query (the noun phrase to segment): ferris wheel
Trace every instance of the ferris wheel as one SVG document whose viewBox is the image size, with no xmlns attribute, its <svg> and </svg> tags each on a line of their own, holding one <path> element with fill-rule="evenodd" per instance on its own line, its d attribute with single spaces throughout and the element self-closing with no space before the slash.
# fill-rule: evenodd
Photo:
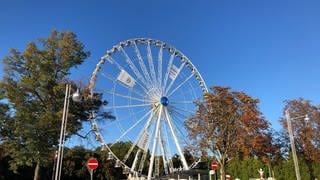
<svg viewBox="0 0 320 180">
<path fill-rule="evenodd" d="M 149 179 L 165 174 L 169 174 L 176 171 L 172 161 L 174 154 L 180 158 L 181 165 L 180 169 L 189 170 L 190 166 L 187 161 L 184 155 L 184 148 L 189 142 L 184 123 L 186 119 L 195 114 L 197 107 L 194 102 L 203 99 L 203 93 L 208 92 L 205 82 L 196 68 L 188 58 L 178 50 L 172 46 L 158 40 L 143 38 L 125 40 L 112 47 L 100 60 L 97 64 L 92 74 L 89 86 L 92 97 L 96 94 L 100 94 L 102 99 L 108 102 L 99 109 L 99 113 L 107 113 L 112 114 L 115 118 L 114 120 L 100 119 L 94 118 L 97 112 L 93 112 L 91 120 L 92 129 L 95 133 L 96 139 L 102 150 L 106 150 L 115 161 L 116 166 L 121 167 L 129 174 L 133 176 L 145 176 Z M 130 144 L 130 148 L 122 149 L 126 153 L 118 154 L 113 150 L 117 143 L 125 143 Z"/>
</svg>

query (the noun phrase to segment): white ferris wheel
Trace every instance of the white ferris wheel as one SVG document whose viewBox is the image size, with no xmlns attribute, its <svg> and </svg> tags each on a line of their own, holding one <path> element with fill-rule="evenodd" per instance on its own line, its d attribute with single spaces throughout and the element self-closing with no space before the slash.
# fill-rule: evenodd
<svg viewBox="0 0 320 180">
<path fill-rule="evenodd" d="M 92 96 L 97 93 L 102 95 L 102 99 L 109 102 L 99 109 L 99 113 L 110 113 L 116 118 L 113 120 L 99 119 L 95 118 L 95 111 L 90 120 L 97 140 L 102 150 L 106 150 L 115 161 L 116 166 L 121 167 L 129 174 L 133 176 L 144 176 L 150 179 L 159 175 L 172 173 L 176 170 L 173 165 L 172 158 L 174 155 L 178 155 L 182 164 L 181 169 L 185 170 L 189 170 L 190 168 L 184 155 L 184 148 L 189 142 L 184 122 L 188 118 L 196 112 L 197 108 L 194 102 L 203 99 L 203 93 L 208 91 L 205 82 L 196 68 L 188 58 L 178 50 L 172 46 L 161 41 L 144 38 L 138 38 L 124 41 L 112 47 L 100 60 L 97 64 L 92 74 L 89 87 Z M 125 142 L 129 143 L 131 147 L 126 150 L 126 154 L 121 156 L 116 153 L 112 150 L 114 145 L 120 142 Z"/>
</svg>

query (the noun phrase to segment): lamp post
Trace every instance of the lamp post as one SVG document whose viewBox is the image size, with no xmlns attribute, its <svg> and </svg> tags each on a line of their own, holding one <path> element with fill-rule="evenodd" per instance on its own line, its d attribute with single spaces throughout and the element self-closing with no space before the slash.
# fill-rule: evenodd
<svg viewBox="0 0 320 180">
<path fill-rule="evenodd" d="M 301 180 L 301 178 L 299 168 L 297 156 L 296 151 L 294 140 L 292 127 L 291 120 L 300 118 L 304 117 L 305 122 L 306 121 L 310 120 L 309 119 L 308 115 L 301 116 L 293 118 L 290 118 L 290 115 L 289 110 L 286 110 L 285 112 L 287 124 L 288 126 L 289 139 L 290 139 L 291 148 L 293 156 L 294 163 L 295 169 L 296 178 L 297 180 Z"/>
<path fill-rule="evenodd" d="M 66 128 L 67 124 L 67 120 L 69 108 L 70 99 L 71 89 L 71 84 L 66 84 L 65 95 L 63 111 L 62 119 L 61 124 L 60 132 L 59 145 L 57 154 L 57 158 L 55 170 L 55 180 L 60 180 L 61 174 L 62 164 L 64 147 L 65 137 Z M 79 90 L 77 90 L 72 96 L 73 101 L 78 102 L 82 101 L 81 100 L 81 96 L 79 92 Z"/>
</svg>

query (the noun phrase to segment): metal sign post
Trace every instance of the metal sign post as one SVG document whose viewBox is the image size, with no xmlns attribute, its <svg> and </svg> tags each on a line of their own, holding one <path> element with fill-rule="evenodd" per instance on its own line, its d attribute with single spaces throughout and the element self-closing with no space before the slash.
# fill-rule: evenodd
<svg viewBox="0 0 320 180">
<path fill-rule="evenodd" d="M 93 180 L 93 171 L 94 170 L 90 169 L 90 176 L 91 178 L 89 179 Z"/>
<path fill-rule="evenodd" d="M 95 158 L 90 158 L 87 162 L 87 167 L 90 173 L 91 180 L 93 180 L 93 171 L 98 168 L 98 160 Z"/>
</svg>

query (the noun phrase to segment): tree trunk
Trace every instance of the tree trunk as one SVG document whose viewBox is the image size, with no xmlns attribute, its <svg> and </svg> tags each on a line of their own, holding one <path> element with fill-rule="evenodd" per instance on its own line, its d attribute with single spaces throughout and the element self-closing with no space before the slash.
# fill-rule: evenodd
<svg viewBox="0 0 320 180">
<path fill-rule="evenodd" d="M 34 175 L 34 180 L 38 180 L 39 179 L 40 165 L 40 161 L 38 161 L 35 168 Z"/>
<path fill-rule="evenodd" d="M 310 180 L 314 180 L 316 178 L 314 174 L 314 169 L 312 164 L 314 164 L 310 161 L 307 160 L 305 161 L 307 166 L 309 170 L 309 172 Z"/>
<path fill-rule="evenodd" d="M 220 171 L 220 178 L 221 180 L 225 180 L 226 178 L 225 168 L 225 164 L 221 164 Z"/>
</svg>

